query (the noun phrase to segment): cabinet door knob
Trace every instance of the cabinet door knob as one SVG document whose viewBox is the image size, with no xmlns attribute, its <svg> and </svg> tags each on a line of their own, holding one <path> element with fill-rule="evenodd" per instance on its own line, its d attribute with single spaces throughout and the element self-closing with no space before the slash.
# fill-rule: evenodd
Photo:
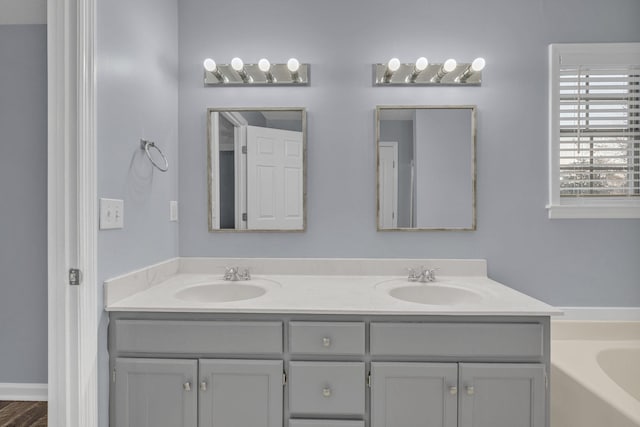
<svg viewBox="0 0 640 427">
<path fill-rule="evenodd" d="M 456 395 L 458 391 L 457 386 L 450 386 L 449 389 L 449 393 L 452 395 Z"/>
<path fill-rule="evenodd" d="M 191 383 L 189 382 L 185 382 L 183 385 L 184 392 L 185 391 L 191 391 Z"/>
<path fill-rule="evenodd" d="M 474 386 L 466 386 L 466 389 L 467 395 L 473 395 L 475 392 Z"/>
<path fill-rule="evenodd" d="M 328 387 L 324 387 L 322 391 L 322 395 L 327 398 L 331 396 L 332 392 L 330 388 Z"/>
<path fill-rule="evenodd" d="M 331 338 L 327 337 L 323 337 L 322 339 L 322 343 L 323 347 L 327 348 L 331 346 Z"/>
<path fill-rule="evenodd" d="M 206 391 L 207 389 L 207 383 L 204 381 L 203 380 L 200 384 L 200 390 L 202 391 Z"/>
</svg>

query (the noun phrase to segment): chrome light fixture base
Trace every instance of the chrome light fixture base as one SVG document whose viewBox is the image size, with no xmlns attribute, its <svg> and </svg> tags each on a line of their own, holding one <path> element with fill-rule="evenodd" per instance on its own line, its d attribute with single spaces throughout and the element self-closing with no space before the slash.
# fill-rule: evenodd
<svg viewBox="0 0 640 427">
<path fill-rule="evenodd" d="M 373 64 L 373 86 L 480 86 L 482 82 L 482 70 L 470 73 L 469 72 L 472 63 L 458 63 L 454 70 L 449 72 L 438 78 L 438 73 L 443 67 L 442 63 L 429 64 L 424 70 L 416 74 L 415 64 L 411 63 L 401 63 L 399 69 L 389 76 L 388 68 L 388 64 Z"/>
<path fill-rule="evenodd" d="M 204 86 L 222 86 L 309 86 L 310 82 L 309 76 L 310 68 L 310 64 L 300 64 L 299 69 L 295 72 L 291 72 L 286 64 L 272 64 L 268 72 L 261 71 L 258 64 L 244 64 L 243 70 L 246 75 L 244 81 L 242 74 L 234 70 L 230 64 L 218 64 L 216 72 L 204 71 Z"/>
</svg>

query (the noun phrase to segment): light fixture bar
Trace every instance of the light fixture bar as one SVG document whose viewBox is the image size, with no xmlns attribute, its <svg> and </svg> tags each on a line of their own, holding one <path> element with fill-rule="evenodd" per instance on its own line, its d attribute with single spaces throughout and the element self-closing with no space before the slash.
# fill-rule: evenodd
<svg viewBox="0 0 640 427">
<path fill-rule="evenodd" d="M 239 58 L 235 58 L 228 64 L 215 64 L 215 61 L 207 59 L 204 64 L 204 85 L 213 87 L 236 86 L 308 86 L 310 83 L 309 75 L 310 71 L 310 64 L 302 64 L 294 58 L 290 59 L 287 63 L 270 63 L 266 58 L 262 58 L 258 63 L 245 63 Z"/>
<path fill-rule="evenodd" d="M 484 58 L 477 58 L 471 63 L 458 63 L 452 59 L 439 63 L 430 63 L 425 56 L 417 59 L 415 63 L 402 63 L 398 60 L 398 64 L 391 64 L 394 58 L 386 63 L 373 64 L 373 86 L 480 86 L 482 82 L 482 73 L 485 63 Z"/>
</svg>

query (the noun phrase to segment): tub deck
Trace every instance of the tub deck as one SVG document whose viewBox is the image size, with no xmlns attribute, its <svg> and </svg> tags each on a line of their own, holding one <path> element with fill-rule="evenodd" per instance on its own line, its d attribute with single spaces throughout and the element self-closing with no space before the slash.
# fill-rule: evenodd
<svg viewBox="0 0 640 427">
<path fill-rule="evenodd" d="M 640 351 L 640 322 L 578 321 L 553 321 L 551 328 L 551 427 L 640 427 L 640 401 L 633 394 L 633 385 L 640 382 L 639 374 L 640 361 L 633 362 L 629 355 Z M 602 363 L 604 352 L 608 352 L 607 357 L 620 354 L 619 360 Z M 625 371 L 629 375 L 621 379 Z M 613 349 L 620 352 L 612 353 Z"/>
</svg>

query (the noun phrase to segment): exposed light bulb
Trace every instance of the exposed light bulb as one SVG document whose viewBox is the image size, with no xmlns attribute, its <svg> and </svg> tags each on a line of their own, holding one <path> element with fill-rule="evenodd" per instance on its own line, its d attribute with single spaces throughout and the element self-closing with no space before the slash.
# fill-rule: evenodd
<svg viewBox="0 0 640 427">
<path fill-rule="evenodd" d="M 217 66 L 216 62 L 212 59 L 210 58 L 206 58 L 203 63 L 205 70 L 209 72 L 214 72 L 217 70 Z"/>
<path fill-rule="evenodd" d="M 395 58 L 392 58 L 388 61 L 387 66 L 388 70 L 392 72 L 397 72 L 400 67 L 400 62 L 398 58 L 394 57 Z"/>
<path fill-rule="evenodd" d="M 486 62 L 484 58 L 480 57 L 479 57 L 475 59 L 474 60 L 471 65 L 471 70 L 474 72 L 478 72 L 484 69 Z"/>
<path fill-rule="evenodd" d="M 260 70 L 261 71 L 265 73 L 269 71 L 271 67 L 271 65 L 269 61 L 265 58 L 259 59 L 258 66 Z"/>
<path fill-rule="evenodd" d="M 231 68 L 237 72 L 243 70 L 244 66 L 244 64 L 242 60 L 238 57 L 234 57 L 231 62 Z"/>
<path fill-rule="evenodd" d="M 447 59 L 444 64 L 443 66 L 443 70 L 447 73 L 452 72 L 457 67 L 457 63 L 455 59 Z"/>
<path fill-rule="evenodd" d="M 415 69 L 420 72 L 425 70 L 428 67 L 429 63 L 426 57 L 421 57 L 417 59 L 415 63 Z"/>
<path fill-rule="evenodd" d="M 287 63 L 287 67 L 288 69 L 291 73 L 295 73 L 299 71 L 300 65 L 299 61 L 295 58 L 290 58 Z"/>
</svg>

